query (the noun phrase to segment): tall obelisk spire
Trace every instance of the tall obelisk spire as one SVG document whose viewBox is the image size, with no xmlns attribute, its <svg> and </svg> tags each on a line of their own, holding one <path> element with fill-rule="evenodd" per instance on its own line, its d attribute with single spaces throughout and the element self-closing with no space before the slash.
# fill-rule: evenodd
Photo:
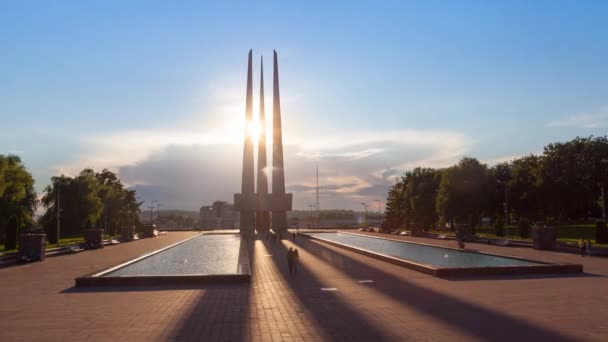
<svg viewBox="0 0 608 342">
<path fill-rule="evenodd" d="M 283 208 L 279 208 L 278 204 L 285 201 L 285 185 L 284 170 L 283 155 L 281 117 L 278 66 L 277 54 L 274 50 L 273 90 L 273 143 L 272 194 L 273 199 L 272 222 L 272 228 L 276 231 L 287 230 L 287 223 L 286 212 Z M 289 200 L 289 211 L 291 206 L 291 197 Z"/>
<path fill-rule="evenodd" d="M 266 128 L 265 117 L 264 94 L 263 58 L 262 56 L 261 60 L 260 83 L 260 92 L 259 117 L 260 135 L 258 141 L 258 154 L 257 177 L 257 192 L 259 205 L 256 214 L 256 227 L 261 230 L 265 230 L 270 228 L 270 216 L 267 209 L 268 191 L 268 177 L 266 173 L 267 162 L 266 141 Z"/>
<path fill-rule="evenodd" d="M 254 201 L 255 193 L 254 162 L 253 139 L 251 135 L 251 127 L 253 120 L 252 76 L 252 50 L 250 50 L 248 57 L 247 87 L 246 98 L 246 125 L 244 143 L 243 158 L 242 181 L 241 194 L 245 203 L 240 215 L 240 227 L 241 231 L 246 230 L 252 230 L 254 225 L 255 215 L 254 205 L 251 205 L 251 201 Z"/>
</svg>

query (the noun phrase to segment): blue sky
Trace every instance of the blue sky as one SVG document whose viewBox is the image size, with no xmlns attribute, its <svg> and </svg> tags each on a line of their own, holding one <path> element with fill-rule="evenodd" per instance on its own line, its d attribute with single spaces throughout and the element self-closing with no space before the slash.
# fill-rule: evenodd
<svg viewBox="0 0 608 342">
<path fill-rule="evenodd" d="M 288 5 L 283 2 L 254 2 L 56 1 L 28 3 L 15 1 L 0 3 L 0 153 L 19 153 L 35 176 L 38 191 L 57 173 L 73 174 L 84 167 L 111 168 L 127 183 L 137 188 L 143 200 L 159 199 L 166 208 L 195 209 L 216 199 L 229 200 L 240 187 L 240 153 L 243 133 L 246 57 L 252 47 L 256 60 L 255 85 L 258 81 L 259 56 L 266 56 L 266 112 L 271 114 L 271 56 L 274 48 L 279 55 L 288 190 L 293 190 L 296 208 L 305 208 L 312 202 L 315 164 L 319 164 L 322 189 L 322 208 L 360 208 L 360 202 L 383 198 L 395 176 L 416 165 L 436 167 L 447 166 L 467 154 L 490 164 L 530 153 L 539 153 L 547 143 L 593 134 L 602 135 L 608 131 L 608 22 L 608 3 L 601 1 L 490 1 L 300 2 Z"/>
</svg>

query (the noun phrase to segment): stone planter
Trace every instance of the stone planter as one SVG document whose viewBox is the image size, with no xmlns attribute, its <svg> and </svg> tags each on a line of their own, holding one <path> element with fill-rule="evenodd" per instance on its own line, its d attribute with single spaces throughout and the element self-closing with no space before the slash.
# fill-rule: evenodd
<svg viewBox="0 0 608 342">
<path fill-rule="evenodd" d="M 411 236 L 418 237 L 422 236 L 424 235 L 424 231 L 421 227 L 415 226 L 410 229 Z"/>
<path fill-rule="evenodd" d="M 555 226 L 536 226 L 532 228 L 533 244 L 533 248 L 539 250 L 554 250 L 556 243 L 557 230 Z"/>
<path fill-rule="evenodd" d="M 134 240 L 135 232 L 135 226 L 124 226 L 122 227 L 121 228 L 121 238 L 120 238 L 122 242 L 126 242 Z"/>
<path fill-rule="evenodd" d="M 46 234 L 20 234 L 18 240 L 18 260 L 23 261 L 28 261 L 37 260 L 42 261 L 45 259 L 46 241 Z"/>
<path fill-rule="evenodd" d="M 87 229 L 89 230 L 85 230 L 85 248 L 88 249 L 92 249 L 103 248 L 103 229 Z"/>
<path fill-rule="evenodd" d="M 472 229 L 471 225 L 467 224 L 457 224 L 455 225 L 455 229 L 456 239 L 459 241 L 472 241 L 473 239 Z"/>
<path fill-rule="evenodd" d="M 143 225 L 143 230 L 142 237 L 145 238 L 151 238 L 157 236 L 155 235 L 156 225 L 150 224 L 145 224 L 147 225 Z"/>
</svg>

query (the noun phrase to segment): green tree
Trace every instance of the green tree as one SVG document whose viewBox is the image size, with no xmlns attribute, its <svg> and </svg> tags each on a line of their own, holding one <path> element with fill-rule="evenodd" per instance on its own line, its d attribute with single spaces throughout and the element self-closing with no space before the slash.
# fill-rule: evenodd
<svg viewBox="0 0 608 342">
<path fill-rule="evenodd" d="M 107 226 L 109 234 L 116 234 L 121 226 L 131 226 L 139 224 L 139 216 L 141 203 L 136 200 L 136 192 L 125 188 L 116 174 L 106 169 L 96 173 L 92 170 L 84 169 L 78 177 L 72 178 L 63 176 L 53 177 L 52 184 L 46 189 L 42 201 L 47 210 L 40 220 L 49 234 L 49 242 L 56 243 L 57 192 L 60 191 L 61 223 L 61 237 L 68 237 L 78 236 L 83 233 L 83 229 L 93 227 L 102 228 Z"/>
<path fill-rule="evenodd" d="M 417 167 L 409 174 L 409 178 L 405 190 L 405 196 L 409 201 L 410 215 L 413 222 L 418 226 L 424 229 L 428 229 L 436 222 L 438 217 L 435 206 L 437 194 L 441 177 L 441 173 L 433 169 Z"/>
<path fill-rule="evenodd" d="M 515 213 L 516 217 L 531 219 L 536 219 L 542 216 L 543 208 L 543 168 L 542 157 L 530 155 L 514 160 L 512 166 L 512 175 L 511 179 L 508 183 L 509 203 L 510 210 Z"/>
<path fill-rule="evenodd" d="M 406 209 L 405 208 L 406 204 L 404 200 L 404 179 L 398 179 L 396 183 L 390 187 L 387 198 L 385 208 L 385 214 L 386 220 L 391 228 L 397 228 L 403 225 L 404 221 L 405 213 Z"/>
<path fill-rule="evenodd" d="M 436 205 L 437 211 L 442 217 L 445 222 L 478 223 L 483 208 L 487 205 L 488 193 L 488 169 L 486 165 L 473 158 L 465 157 L 456 165 L 444 170 L 442 174 L 436 201 Z"/>
<path fill-rule="evenodd" d="M 14 155 L 0 155 L 0 242 L 4 242 L 6 249 L 16 249 L 19 230 L 33 224 L 33 215 L 36 209 L 37 201 L 34 189 L 34 181 L 31 175 L 26 169 L 19 157 Z"/>
</svg>

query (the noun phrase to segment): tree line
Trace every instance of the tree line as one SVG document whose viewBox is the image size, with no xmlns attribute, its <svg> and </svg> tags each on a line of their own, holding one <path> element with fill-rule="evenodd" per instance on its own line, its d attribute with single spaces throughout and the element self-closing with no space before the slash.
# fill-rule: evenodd
<svg viewBox="0 0 608 342">
<path fill-rule="evenodd" d="M 82 235 L 85 229 L 93 228 L 104 229 L 106 234 L 117 235 L 121 226 L 132 226 L 139 223 L 138 216 L 142 202 L 137 201 L 135 190 L 126 189 L 114 172 L 104 169 L 100 173 L 87 168 L 74 177 L 60 176 L 52 177 L 51 182 L 44 190 L 41 203 L 47 211 L 40 217 L 39 222 L 47 234 L 50 243 L 56 243 L 57 235 L 57 215 L 59 214 L 59 223 L 60 238 L 78 236 Z"/>
<path fill-rule="evenodd" d="M 20 230 L 33 224 L 37 203 L 36 194 L 34 188 L 34 180 L 19 157 L 14 155 L 0 155 L 0 244 L 5 244 L 5 249 L 15 249 L 17 245 L 17 238 Z"/>
<path fill-rule="evenodd" d="M 606 136 L 600 137 L 583 138 L 578 137 L 570 141 L 554 143 L 545 146 L 542 154 L 522 157 L 490 167 L 471 157 L 465 157 L 455 165 L 441 169 L 418 167 L 404 173 L 389 190 L 387 198 L 386 215 L 389 226 L 427 229 L 436 225 L 470 224 L 474 226 L 478 225 L 483 217 L 490 217 L 496 220 L 505 218 L 505 202 L 508 202 L 508 220 L 527 222 L 547 221 L 564 224 L 575 221 L 584 221 L 602 216 L 602 201 L 601 190 L 604 185 L 608 185 L 608 140 Z"/>
<path fill-rule="evenodd" d="M 138 214 L 142 203 L 137 200 L 135 190 L 126 189 L 116 174 L 106 169 L 96 172 L 91 169 L 85 169 L 75 177 L 61 176 L 52 177 L 50 185 L 45 188 L 39 200 L 34 189 L 34 180 L 19 157 L 14 155 L 0 155 L 0 244 L 5 244 L 5 250 L 15 249 L 17 245 L 18 235 L 28 229 L 37 228 L 46 232 L 50 243 L 57 243 L 57 217 L 59 213 L 59 222 L 60 238 L 83 236 L 85 228 L 105 228 L 107 234 L 114 235 L 118 233 L 121 226 L 130 226 L 139 224 Z M 44 214 L 36 221 L 34 216 L 38 205 L 42 205 L 45 210 Z"/>
</svg>

